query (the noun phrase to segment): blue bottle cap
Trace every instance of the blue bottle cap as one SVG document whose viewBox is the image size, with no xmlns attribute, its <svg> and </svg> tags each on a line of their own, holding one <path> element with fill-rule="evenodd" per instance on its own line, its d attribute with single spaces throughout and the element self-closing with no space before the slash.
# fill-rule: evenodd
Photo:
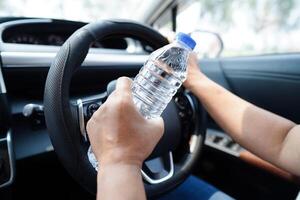
<svg viewBox="0 0 300 200">
<path fill-rule="evenodd" d="M 180 32 L 176 34 L 176 40 L 181 42 L 185 44 L 193 50 L 196 45 L 196 42 L 187 34 Z"/>
</svg>

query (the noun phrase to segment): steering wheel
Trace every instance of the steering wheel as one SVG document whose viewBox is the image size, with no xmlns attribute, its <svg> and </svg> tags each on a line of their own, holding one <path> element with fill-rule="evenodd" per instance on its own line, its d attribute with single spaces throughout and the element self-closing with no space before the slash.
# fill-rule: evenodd
<svg viewBox="0 0 300 200">
<path fill-rule="evenodd" d="M 169 43 L 160 33 L 149 27 L 136 23 L 128 21 L 99 21 L 85 26 L 76 31 L 62 46 L 56 56 L 50 68 L 46 81 L 44 97 L 45 116 L 47 127 L 54 149 L 64 166 L 74 179 L 90 192 L 96 194 L 96 182 L 97 172 L 89 161 L 87 154 L 90 145 L 87 137 L 85 128 L 87 120 L 91 117 L 92 113 L 105 101 L 108 95 L 113 89 L 113 83 L 109 84 L 108 91 L 101 94 L 90 97 L 83 98 L 76 101 L 70 99 L 69 92 L 72 75 L 79 69 L 87 54 L 92 43 L 113 36 L 121 36 L 134 38 L 149 44 L 153 49 L 157 49 Z M 171 101 L 162 115 L 165 125 L 165 131 L 164 135 L 151 155 L 144 163 L 141 172 L 144 179 L 145 189 L 148 197 L 153 197 L 162 194 L 180 184 L 191 172 L 200 154 L 202 148 L 205 132 L 205 112 L 201 105 L 192 94 L 182 88 Z M 98 169 L 101 170 L 101 162 Z"/>
</svg>

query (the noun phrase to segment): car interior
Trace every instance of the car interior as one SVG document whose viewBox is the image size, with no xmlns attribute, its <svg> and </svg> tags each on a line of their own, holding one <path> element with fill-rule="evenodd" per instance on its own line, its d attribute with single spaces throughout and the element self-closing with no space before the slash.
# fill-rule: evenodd
<svg viewBox="0 0 300 200">
<path fill-rule="evenodd" d="M 90 162 L 87 154 L 89 143 L 85 128 L 87 122 L 114 89 L 116 78 L 123 76 L 134 78 L 147 59 L 151 52 L 169 43 L 177 32 L 183 32 L 191 35 L 197 43 L 195 50 L 198 57 L 200 70 L 211 79 L 236 95 L 252 103 L 300 124 L 300 12 L 300 1 L 296 0 L 233 1 L 185 0 L 134 0 L 112 1 L 95 0 L 78 1 L 56 0 L 51 2 L 31 0 L 2 0 L 0 6 L 0 199 L 7 200 L 30 199 L 95 199 L 96 189 L 96 172 Z M 225 132 L 216 123 L 193 94 L 182 86 L 178 91 L 162 115 L 165 123 L 165 134 L 151 155 L 143 164 L 142 173 L 146 192 L 148 199 L 154 199 L 173 190 L 192 174 L 207 182 L 236 199 L 296 199 L 300 190 L 300 178 L 261 159 L 238 144 Z"/>
</svg>

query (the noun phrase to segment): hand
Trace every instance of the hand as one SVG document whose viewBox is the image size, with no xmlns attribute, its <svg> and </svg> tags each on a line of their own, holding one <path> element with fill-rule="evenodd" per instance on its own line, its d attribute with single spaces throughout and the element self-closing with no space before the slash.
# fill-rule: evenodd
<svg viewBox="0 0 300 200">
<path fill-rule="evenodd" d="M 131 87 L 132 82 L 129 78 L 123 77 L 118 79 L 116 89 L 108 98 L 104 104 L 95 112 L 87 124 L 87 132 L 91 143 L 92 149 L 97 159 L 100 163 L 100 165 L 121 163 L 124 164 L 131 164 L 141 166 L 143 161 L 149 156 L 162 136 L 164 130 L 164 126 L 162 118 L 153 119 L 149 120 L 144 118 L 139 112 L 133 102 Z"/>
<path fill-rule="evenodd" d="M 193 90 L 195 86 L 197 81 L 205 76 L 200 70 L 198 65 L 198 61 L 197 56 L 196 54 L 192 52 L 189 57 L 187 71 L 187 78 L 183 84 L 184 85 L 186 89 L 191 90 L 193 93 Z"/>
</svg>

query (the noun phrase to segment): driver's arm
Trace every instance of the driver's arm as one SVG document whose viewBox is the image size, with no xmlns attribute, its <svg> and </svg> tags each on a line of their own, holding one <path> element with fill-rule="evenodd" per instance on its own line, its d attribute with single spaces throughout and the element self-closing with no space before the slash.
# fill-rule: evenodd
<svg viewBox="0 0 300 200">
<path fill-rule="evenodd" d="M 196 95 L 216 122 L 237 142 L 250 151 L 262 158 L 296 175 L 300 176 L 300 126 L 289 120 L 260 108 L 242 99 L 228 91 L 204 75 L 199 69 L 197 59 L 195 55 L 191 55 L 189 62 L 188 76 L 184 85 Z"/>
<path fill-rule="evenodd" d="M 163 133 L 164 126 L 162 118 L 147 120 L 140 115 L 133 102 L 131 91 L 131 80 L 128 78 L 120 78 L 117 82 L 116 90 L 109 96 L 107 100 L 94 114 L 87 124 L 87 130 L 93 151 L 100 164 L 97 179 L 97 199 L 105 200 L 108 199 L 125 199 L 136 200 L 146 199 L 144 188 L 141 175 L 141 170 L 142 163 L 150 154 L 161 137 Z"/>
</svg>

